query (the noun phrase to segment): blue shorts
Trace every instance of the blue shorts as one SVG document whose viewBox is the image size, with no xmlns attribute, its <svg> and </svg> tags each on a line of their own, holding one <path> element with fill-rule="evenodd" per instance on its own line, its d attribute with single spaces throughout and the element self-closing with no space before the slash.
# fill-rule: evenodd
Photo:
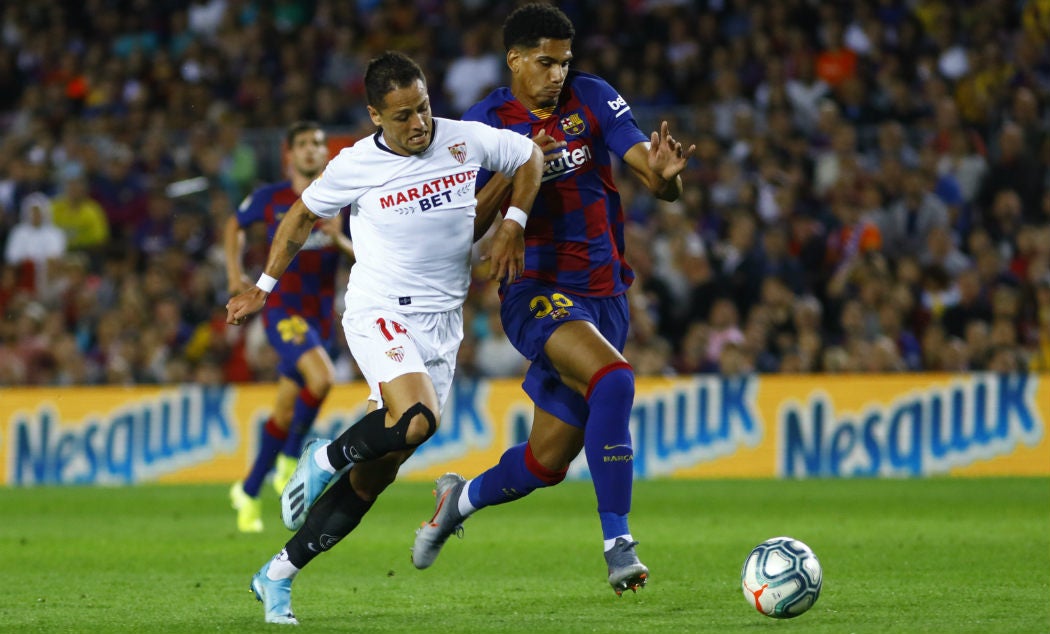
<svg viewBox="0 0 1050 634">
<path fill-rule="evenodd" d="M 289 378 L 300 385 L 304 385 L 304 380 L 296 366 L 300 357 L 312 348 L 324 345 L 319 332 L 317 325 L 299 315 L 279 310 L 269 310 L 264 313 L 264 325 L 268 340 L 280 359 L 277 368 L 279 375 Z"/>
<path fill-rule="evenodd" d="M 532 362 L 525 377 L 522 387 L 537 406 L 569 424 L 584 428 L 590 409 L 584 397 L 566 385 L 543 350 L 546 341 L 557 328 L 566 322 L 579 320 L 591 323 L 621 353 L 627 340 L 629 324 L 629 310 L 626 294 L 609 297 L 589 297 L 558 291 L 547 285 L 531 280 L 522 280 L 506 288 L 501 306 L 501 319 L 508 338 L 519 352 Z"/>
</svg>

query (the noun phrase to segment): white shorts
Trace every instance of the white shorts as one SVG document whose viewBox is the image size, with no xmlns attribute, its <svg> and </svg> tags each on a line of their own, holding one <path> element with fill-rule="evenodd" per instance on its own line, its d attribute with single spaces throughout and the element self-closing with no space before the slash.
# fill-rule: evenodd
<svg viewBox="0 0 1050 634">
<path fill-rule="evenodd" d="M 341 319 L 350 351 L 370 388 L 369 399 L 383 405 L 380 385 L 405 374 L 420 372 L 428 372 L 443 410 L 450 392 L 459 348 L 464 336 L 462 309 L 433 313 L 403 313 L 384 308 L 369 307 L 353 310 L 348 308 Z"/>
</svg>

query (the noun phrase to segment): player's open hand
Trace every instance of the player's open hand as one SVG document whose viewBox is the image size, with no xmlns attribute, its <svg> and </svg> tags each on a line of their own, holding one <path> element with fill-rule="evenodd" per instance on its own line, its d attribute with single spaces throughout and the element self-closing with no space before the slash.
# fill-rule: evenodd
<svg viewBox="0 0 1050 634">
<path fill-rule="evenodd" d="M 489 254 L 482 259 L 490 260 L 490 279 L 506 280 L 508 284 L 516 280 L 524 270 L 524 228 L 515 221 L 503 220 L 492 238 Z"/>
<path fill-rule="evenodd" d="M 251 288 L 231 298 L 226 305 L 227 312 L 226 323 L 233 325 L 240 325 L 244 323 L 249 316 L 259 311 L 265 303 L 268 294 L 253 284 Z"/>
<path fill-rule="evenodd" d="M 562 156 L 561 152 L 568 144 L 563 140 L 559 141 L 549 134 L 541 130 L 532 139 L 544 154 L 544 162 L 547 163 L 556 160 Z"/>
<path fill-rule="evenodd" d="M 655 173 L 666 181 L 670 181 L 678 176 L 685 167 L 689 159 L 694 153 L 696 148 L 695 144 L 686 148 L 670 135 L 668 121 L 662 121 L 659 131 L 655 131 L 651 134 L 648 160 L 649 166 Z"/>
</svg>

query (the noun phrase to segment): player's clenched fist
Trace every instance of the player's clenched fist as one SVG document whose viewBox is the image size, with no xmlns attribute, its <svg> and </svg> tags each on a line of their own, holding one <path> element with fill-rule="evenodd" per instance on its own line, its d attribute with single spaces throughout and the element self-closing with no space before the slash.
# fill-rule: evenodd
<svg viewBox="0 0 1050 634">
<path fill-rule="evenodd" d="M 227 312 L 226 323 L 233 325 L 241 325 L 251 315 L 259 311 L 265 303 L 268 294 L 257 287 L 252 288 L 231 298 L 226 305 Z"/>
</svg>

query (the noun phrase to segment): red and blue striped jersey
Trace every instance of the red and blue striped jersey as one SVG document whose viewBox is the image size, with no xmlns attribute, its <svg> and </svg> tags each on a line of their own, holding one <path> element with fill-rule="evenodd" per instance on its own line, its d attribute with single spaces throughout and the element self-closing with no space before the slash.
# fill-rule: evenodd
<svg viewBox="0 0 1050 634">
<path fill-rule="evenodd" d="M 314 228 L 298 254 L 293 259 L 269 296 L 263 310 L 263 316 L 267 323 L 291 314 L 300 315 L 316 328 L 324 340 L 330 336 L 333 318 L 336 271 L 340 262 L 341 252 L 330 237 L 323 232 L 319 223 Z M 267 237 L 271 245 L 277 227 L 286 212 L 298 198 L 289 181 L 259 187 L 241 203 L 237 213 L 239 227 L 245 228 L 256 222 L 264 222 L 267 227 Z M 346 231 L 344 214 L 343 223 Z"/>
<path fill-rule="evenodd" d="M 640 130 L 626 102 L 606 81 L 590 74 L 570 70 L 557 104 L 553 109 L 538 113 L 527 110 L 506 87 L 498 88 L 466 112 L 463 119 L 480 121 L 495 127 L 511 129 L 531 138 L 542 130 L 567 144 L 560 158 L 546 163 L 542 185 L 531 212 L 525 231 L 525 269 L 523 277 L 535 279 L 561 290 L 585 296 L 613 296 L 625 292 L 635 277 L 624 257 L 624 214 L 619 195 L 612 178 L 612 153 L 622 158 L 632 146 L 649 140 Z M 491 175 L 483 172 L 478 180 L 478 189 Z"/>
</svg>

